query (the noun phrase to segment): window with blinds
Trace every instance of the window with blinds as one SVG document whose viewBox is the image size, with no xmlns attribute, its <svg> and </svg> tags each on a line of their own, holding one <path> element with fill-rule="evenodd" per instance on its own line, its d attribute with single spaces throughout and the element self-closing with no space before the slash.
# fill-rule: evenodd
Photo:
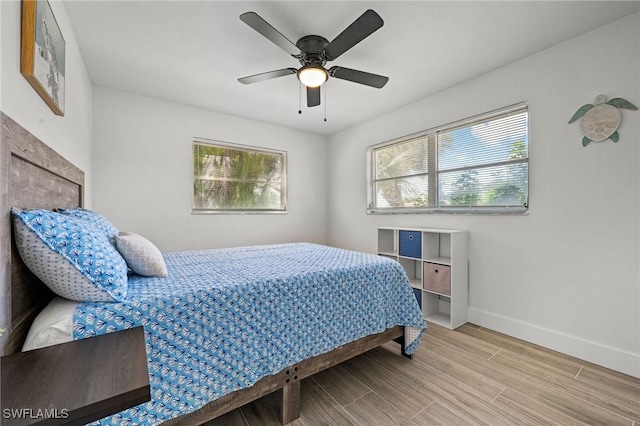
<svg viewBox="0 0 640 426">
<path fill-rule="evenodd" d="M 384 212 L 421 212 L 438 211 L 461 212 L 522 212 L 528 209 L 528 107 L 524 103 L 374 146 L 368 148 L 368 209 L 369 213 Z"/>
<path fill-rule="evenodd" d="M 251 212 L 255 213 L 286 212 L 286 152 L 211 141 L 195 140 L 193 144 L 193 203 L 192 208 L 194 213 L 234 213 Z"/>
</svg>

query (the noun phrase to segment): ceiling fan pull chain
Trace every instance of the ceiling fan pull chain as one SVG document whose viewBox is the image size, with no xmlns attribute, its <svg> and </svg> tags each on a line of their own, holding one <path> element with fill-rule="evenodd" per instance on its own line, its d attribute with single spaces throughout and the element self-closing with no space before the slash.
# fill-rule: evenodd
<svg viewBox="0 0 640 426">
<path fill-rule="evenodd" d="M 301 110 L 302 100 L 302 83 L 299 83 L 299 108 L 298 112 L 301 116 L 302 112 Z"/>
<path fill-rule="evenodd" d="M 326 100 L 327 94 L 327 88 L 325 85 L 323 92 L 324 98 L 323 102 L 324 106 L 324 122 L 328 121 L 327 120 L 327 104 Z"/>
</svg>

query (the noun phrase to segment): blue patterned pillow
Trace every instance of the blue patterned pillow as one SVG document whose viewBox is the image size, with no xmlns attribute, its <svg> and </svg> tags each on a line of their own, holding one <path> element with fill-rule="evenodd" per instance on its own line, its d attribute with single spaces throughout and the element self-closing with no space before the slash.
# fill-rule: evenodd
<svg viewBox="0 0 640 426">
<path fill-rule="evenodd" d="M 48 210 L 32 210 L 12 209 L 16 246 L 26 266 L 42 281 L 57 294 L 68 299 L 79 301 L 122 301 L 126 296 L 128 287 L 127 274 L 127 266 L 124 260 L 101 231 L 85 220 L 72 216 L 59 214 Z"/>
<path fill-rule="evenodd" d="M 115 238 L 119 235 L 119 231 L 110 221 L 100 214 L 95 211 L 81 208 L 75 209 L 57 209 L 57 212 L 61 214 L 75 217 L 86 220 L 90 222 L 107 236 L 107 239 L 113 243 Z"/>
</svg>

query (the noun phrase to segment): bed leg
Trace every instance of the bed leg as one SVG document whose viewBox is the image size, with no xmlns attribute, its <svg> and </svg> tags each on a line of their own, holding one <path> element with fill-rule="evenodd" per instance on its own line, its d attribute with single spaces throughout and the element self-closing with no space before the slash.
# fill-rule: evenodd
<svg viewBox="0 0 640 426">
<path fill-rule="evenodd" d="M 394 340 L 394 341 L 400 344 L 401 352 L 402 355 L 410 359 L 412 359 L 412 355 L 405 352 L 405 340 L 404 335 L 395 339 Z"/>
<path fill-rule="evenodd" d="M 286 425 L 300 417 L 300 381 L 296 378 L 286 385 L 279 391 L 282 393 L 281 403 L 280 418 L 282 425 Z"/>
</svg>

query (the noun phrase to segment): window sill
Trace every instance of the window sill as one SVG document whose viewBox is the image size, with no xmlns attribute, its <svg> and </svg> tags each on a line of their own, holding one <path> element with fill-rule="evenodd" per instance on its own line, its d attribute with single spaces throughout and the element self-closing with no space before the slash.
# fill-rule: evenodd
<svg viewBox="0 0 640 426">
<path fill-rule="evenodd" d="M 499 207 L 463 207 L 453 208 L 449 207 L 433 208 L 406 208 L 384 209 L 367 209 L 367 214 L 451 214 L 464 214 L 487 215 L 519 215 L 524 216 L 529 214 L 529 208 L 525 207 L 514 207 L 501 206 Z"/>
<path fill-rule="evenodd" d="M 271 214 L 282 215 L 287 214 L 287 210 L 192 210 L 191 213 L 193 215 L 255 215 L 262 214 L 273 215 Z"/>
</svg>

